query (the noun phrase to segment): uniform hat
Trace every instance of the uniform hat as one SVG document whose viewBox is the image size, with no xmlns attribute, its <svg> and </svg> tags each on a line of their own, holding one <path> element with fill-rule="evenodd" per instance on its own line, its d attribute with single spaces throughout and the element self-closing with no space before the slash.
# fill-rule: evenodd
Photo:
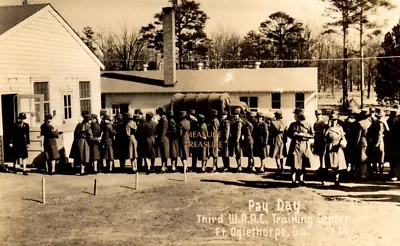
<svg viewBox="0 0 400 246">
<path fill-rule="evenodd" d="M 166 114 L 167 116 L 172 117 L 174 116 L 173 112 L 169 110 L 166 112 Z"/>
<path fill-rule="evenodd" d="M 390 110 L 390 116 L 395 117 L 397 116 L 397 110 Z"/>
<path fill-rule="evenodd" d="M 110 121 L 111 120 L 110 115 L 106 114 L 103 116 L 104 121 L 105 120 L 109 120 Z"/>
<path fill-rule="evenodd" d="M 186 111 L 181 111 L 180 113 L 180 117 L 183 118 L 187 117 L 187 115 Z"/>
<path fill-rule="evenodd" d="M 322 115 L 322 110 L 315 110 L 315 115 Z"/>
<path fill-rule="evenodd" d="M 331 116 L 333 114 L 338 115 L 340 113 L 336 110 L 332 110 L 331 112 Z"/>
<path fill-rule="evenodd" d="M 255 112 L 250 112 L 249 115 L 251 117 L 256 117 L 257 115 L 257 113 Z"/>
<path fill-rule="evenodd" d="M 366 109 L 362 109 L 360 113 L 360 116 L 367 116 L 369 113 L 370 112 Z"/>
<path fill-rule="evenodd" d="M 46 116 L 45 114 L 45 120 L 52 119 L 53 119 L 53 116 L 51 114 L 47 114 Z"/>
<path fill-rule="evenodd" d="M 154 113 L 152 112 L 147 112 L 146 115 L 146 117 L 154 117 Z"/>
<path fill-rule="evenodd" d="M 95 114 L 93 114 L 91 115 L 93 119 L 98 119 L 98 116 Z"/>
<path fill-rule="evenodd" d="M 378 113 L 382 112 L 381 111 L 381 109 L 379 108 L 375 108 L 375 112 Z"/>
<path fill-rule="evenodd" d="M 380 111 L 376 113 L 376 116 L 381 117 L 385 117 L 385 112 L 380 110 L 378 110 Z"/>
<path fill-rule="evenodd" d="M 89 112 L 87 111 L 82 111 L 81 114 L 82 117 L 87 117 L 89 114 Z"/>
<path fill-rule="evenodd" d="M 338 120 L 339 118 L 338 113 L 337 115 L 337 111 L 331 111 L 333 112 L 329 115 L 329 119 L 332 120 Z"/>
<path fill-rule="evenodd" d="M 165 114 L 166 111 L 164 107 L 159 107 L 157 111 L 158 114 Z"/>
<path fill-rule="evenodd" d="M 100 109 L 100 116 L 103 116 L 107 114 L 107 110 L 102 109 L 101 111 Z"/>
<path fill-rule="evenodd" d="M 135 109 L 134 112 L 135 115 L 143 115 L 143 114 L 141 110 L 142 109 Z"/>
<path fill-rule="evenodd" d="M 25 113 L 19 113 L 18 118 L 24 120 L 27 118 Z"/>
<path fill-rule="evenodd" d="M 283 115 L 282 110 L 278 110 L 273 114 L 278 115 L 282 115 L 282 113 Z"/>
<path fill-rule="evenodd" d="M 257 118 L 264 118 L 264 116 L 262 112 L 258 112 L 256 115 Z"/>
<path fill-rule="evenodd" d="M 234 112 L 235 116 L 236 115 L 240 114 L 241 110 L 240 112 L 240 108 L 236 108 Z"/>
<path fill-rule="evenodd" d="M 202 114 L 199 114 L 198 117 L 199 119 L 204 120 L 205 118 L 206 117 Z"/>
<path fill-rule="evenodd" d="M 194 115 L 196 114 L 196 111 L 194 109 L 190 109 L 189 114 Z"/>
<path fill-rule="evenodd" d="M 125 116 L 125 119 L 129 120 L 133 119 L 133 115 L 129 113 L 125 113 L 124 118 Z"/>
<path fill-rule="evenodd" d="M 218 111 L 214 109 L 211 111 L 211 115 L 214 116 L 218 116 Z"/>
<path fill-rule="evenodd" d="M 303 114 L 304 113 L 303 109 L 299 109 L 297 108 L 292 112 L 295 114 Z"/>
<path fill-rule="evenodd" d="M 228 115 L 228 112 L 224 110 L 222 113 L 222 115 Z"/>
</svg>

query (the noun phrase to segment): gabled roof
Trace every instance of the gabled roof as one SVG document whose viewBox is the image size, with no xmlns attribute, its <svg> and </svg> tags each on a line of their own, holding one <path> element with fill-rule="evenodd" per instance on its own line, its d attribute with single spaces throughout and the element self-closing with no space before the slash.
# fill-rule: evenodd
<svg viewBox="0 0 400 246">
<path fill-rule="evenodd" d="M 17 25 L 43 8 L 47 6 L 49 4 L 34 4 L 33 5 L 29 5 L 7 6 L 3 6 L 5 7 L 0 6 L 0 35 Z"/>
<path fill-rule="evenodd" d="M 226 92 L 272 92 L 276 91 L 287 92 L 312 92 L 317 91 L 317 68 L 314 67 L 310 68 L 271 68 L 249 69 L 215 69 L 193 70 L 177 70 L 177 83 L 172 87 L 163 87 L 163 71 L 159 70 L 155 71 L 127 71 L 103 72 L 101 76 L 101 89 L 102 93 L 171 93 L 186 92 L 209 93 L 215 92 L 219 93 Z"/>
<path fill-rule="evenodd" d="M 104 66 L 98 58 L 87 46 L 81 39 L 75 31 L 57 11 L 49 4 L 32 4 L 12 6 L 0 6 L 0 38 L 10 32 L 14 30 L 19 26 L 23 25 L 24 22 L 31 18 L 38 15 L 42 12 L 47 10 L 52 12 L 55 17 L 74 38 L 96 63 L 104 70 Z"/>
</svg>

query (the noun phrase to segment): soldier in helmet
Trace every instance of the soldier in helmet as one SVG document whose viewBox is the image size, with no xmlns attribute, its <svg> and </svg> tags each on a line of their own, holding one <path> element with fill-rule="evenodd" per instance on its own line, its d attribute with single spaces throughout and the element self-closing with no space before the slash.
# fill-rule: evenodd
<svg viewBox="0 0 400 246">
<path fill-rule="evenodd" d="M 156 145 L 159 149 L 161 159 L 162 163 L 161 171 L 164 172 L 166 171 L 167 161 L 168 163 L 168 158 L 170 157 L 169 140 L 167 136 L 168 126 L 168 117 L 167 119 L 165 108 L 161 107 L 158 110 L 158 114 L 160 118 L 160 119 L 157 126 L 156 137 Z"/>
<path fill-rule="evenodd" d="M 29 133 L 30 129 L 29 124 L 24 122 L 27 118 L 25 113 L 19 113 L 17 121 L 13 125 L 11 131 L 12 132 L 11 137 L 9 144 L 12 150 L 14 160 L 13 163 L 14 169 L 14 173 L 17 173 L 16 164 L 18 159 L 22 158 L 23 170 L 23 175 L 28 175 L 26 169 L 27 160 L 28 156 L 28 150 L 30 142 L 30 138 Z"/>
<path fill-rule="evenodd" d="M 202 164 L 202 172 L 205 173 L 206 171 L 207 166 L 207 162 L 209 155 L 209 149 L 208 132 L 207 125 L 205 122 L 205 116 L 201 114 L 200 113 L 198 118 L 199 122 L 199 133 L 198 152 L 198 158 L 201 160 Z"/>
<path fill-rule="evenodd" d="M 45 122 L 41 125 L 40 130 L 41 128 L 41 134 L 39 135 L 44 137 L 43 144 L 44 152 L 46 163 L 46 171 L 47 173 L 52 175 L 56 173 L 55 166 L 56 168 L 56 161 L 59 160 L 60 156 L 57 145 L 57 139 L 62 132 L 58 132 L 60 131 L 54 129 L 54 128 L 51 124 L 52 119 L 53 119 L 52 115 L 48 114 L 49 115 L 45 115 Z"/>
<path fill-rule="evenodd" d="M 231 135 L 229 147 L 230 147 L 230 154 L 232 157 L 234 152 L 236 159 L 239 173 L 240 172 L 242 171 L 241 162 L 242 150 L 240 145 L 240 141 L 242 136 L 242 128 L 244 124 L 240 117 L 240 110 L 238 107 L 234 112 L 234 119 L 231 125 Z"/>
<path fill-rule="evenodd" d="M 179 138 L 178 140 L 179 148 L 179 152 L 184 168 L 187 168 L 187 160 L 190 155 L 189 149 L 190 145 L 190 122 L 188 119 L 186 111 L 181 111 L 180 116 L 181 121 L 179 122 L 178 129 L 178 134 Z"/>
<path fill-rule="evenodd" d="M 242 132 L 243 148 L 244 156 L 248 156 L 248 170 L 250 170 L 254 169 L 254 157 L 253 153 L 254 141 L 253 137 L 254 121 L 256 114 L 255 112 L 248 112 L 247 117 L 247 122 L 243 125 Z M 241 172 L 241 168 L 238 168 L 238 171 Z"/>
<path fill-rule="evenodd" d="M 218 119 L 218 111 L 216 110 L 212 110 L 211 115 L 212 113 L 212 118 L 210 126 L 210 134 L 211 138 L 210 145 L 210 154 L 212 158 L 213 156 L 213 172 L 217 171 L 218 165 L 219 145 L 219 135 L 220 123 Z"/>
<path fill-rule="evenodd" d="M 312 154 L 310 145 L 309 140 L 313 138 L 314 134 L 313 127 L 307 121 L 306 123 L 306 118 L 302 109 L 295 109 L 294 114 L 295 122 L 291 123 L 288 129 L 288 137 L 292 140 L 289 149 L 288 158 L 286 164 L 291 167 L 292 175 L 292 185 L 296 186 L 300 185 L 305 186 L 304 179 L 305 169 L 311 167 L 310 162 L 310 158 Z M 299 180 L 300 181 L 296 182 L 297 179 L 296 176 L 298 176 Z"/>
<path fill-rule="evenodd" d="M 227 111 L 223 111 L 222 116 L 220 129 L 220 133 L 221 139 L 220 138 L 221 146 L 221 155 L 224 167 L 224 171 L 228 171 L 230 166 L 229 161 L 229 148 L 230 130 L 230 126 L 231 124 L 228 118 L 228 113 Z"/>
<path fill-rule="evenodd" d="M 261 172 L 264 172 L 264 162 L 265 158 L 269 155 L 267 147 L 268 147 L 269 131 L 267 123 L 264 120 L 264 115 L 260 112 L 258 112 L 256 117 L 257 119 L 257 123 L 254 127 L 253 133 L 254 141 L 254 156 L 259 157 L 261 162 L 260 169 Z M 253 163 L 253 172 L 256 171 Z"/>
</svg>

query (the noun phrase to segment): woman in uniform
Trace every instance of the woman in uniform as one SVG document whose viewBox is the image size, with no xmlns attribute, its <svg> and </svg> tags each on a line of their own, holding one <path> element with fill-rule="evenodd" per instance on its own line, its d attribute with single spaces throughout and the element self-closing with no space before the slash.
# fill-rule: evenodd
<svg viewBox="0 0 400 246">
<path fill-rule="evenodd" d="M 198 151 L 199 155 L 198 156 L 202 163 L 202 172 L 205 173 L 206 171 L 207 163 L 209 155 L 209 142 L 207 138 L 208 138 L 208 128 L 206 123 L 205 122 L 205 116 L 201 114 L 200 113 L 198 118 L 199 120 L 200 133 L 199 131 L 199 146 Z"/>
<path fill-rule="evenodd" d="M 167 111 L 168 124 L 167 135 L 167 136 L 169 140 L 169 146 L 171 162 L 171 172 L 176 172 L 177 161 L 178 159 L 179 154 L 178 133 L 178 128 L 176 123 L 174 117 L 173 113 L 171 111 Z"/>
<path fill-rule="evenodd" d="M 257 122 L 255 126 L 254 127 L 253 135 L 254 141 L 254 154 L 255 156 L 260 158 L 260 172 L 264 172 L 265 171 L 264 166 L 264 161 L 265 159 L 268 155 L 268 143 L 269 135 L 268 126 L 266 122 L 264 121 L 264 117 L 262 113 L 258 112 L 256 118 L 257 118 Z M 253 166 L 253 170 L 251 171 L 255 172 L 256 171 L 254 165 Z"/>
<path fill-rule="evenodd" d="M 16 165 L 18 161 L 21 157 L 23 166 L 23 175 L 28 175 L 26 171 L 27 160 L 28 156 L 28 150 L 30 142 L 30 129 L 29 124 L 25 123 L 26 117 L 25 113 L 20 113 L 16 122 L 13 124 L 11 137 L 9 145 L 12 150 L 14 161 L 13 163 L 14 167 L 14 173 L 17 173 Z"/>
<path fill-rule="evenodd" d="M 248 157 L 248 170 L 252 170 L 254 167 L 254 161 L 253 148 L 254 144 L 253 133 L 254 125 L 253 127 L 255 116 L 256 118 L 256 113 L 254 112 L 248 112 L 247 117 L 247 122 L 244 124 L 242 133 L 243 139 L 242 143 L 244 156 Z M 238 171 L 241 172 L 241 168 L 238 168 Z"/>
<path fill-rule="evenodd" d="M 340 172 L 347 169 L 346 158 L 345 160 L 344 149 L 347 144 L 344 131 L 342 127 L 338 123 L 338 115 L 336 111 L 335 111 L 330 114 L 329 118 L 330 120 L 327 128 L 324 134 L 325 138 L 324 162 L 322 167 L 324 170 L 331 169 L 335 171 L 335 186 L 339 186 L 339 182 Z M 322 185 L 324 185 L 324 178 L 322 181 Z"/>
<path fill-rule="evenodd" d="M 54 130 L 54 128 L 51 124 L 52 119 L 52 115 L 46 115 L 45 118 L 45 122 L 41 125 L 40 130 L 41 128 L 41 136 L 43 136 L 44 137 L 43 144 L 45 159 L 47 164 L 46 167 L 46 172 L 51 175 L 55 174 L 56 170 L 55 171 L 56 161 L 59 160 L 60 156 L 57 145 L 57 139 L 60 134 L 62 134 L 62 132 L 58 132 L 58 130 Z"/>
<path fill-rule="evenodd" d="M 145 174 L 150 174 L 151 171 L 154 171 L 154 167 L 156 154 L 155 147 L 155 140 L 156 134 L 157 124 L 158 123 L 153 120 L 154 115 L 152 112 L 148 112 L 147 114 L 146 112 L 146 121 L 142 126 L 141 130 L 142 130 L 141 136 L 143 136 L 144 142 L 144 157 L 147 169 Z"/>
<path fill-rule="evenodd" d="M 111 122 L 110 116 L 108 115 L 104 115 L 104 123 L 101 127 L 102 135 L 101 143 L 102 149 L 102 159 L 106 161 L 106 164 L 109 172 L 112 172 L 114 165 L 114 157 L 113 142 L 115 134 L 115 131 Z"/>
<path fill-rule="evenodd" d="M 131 163 L 132 168 L 132 172 L 135 173 L 139 170 L 137 168 L 137 164 L 135 161 L 138 155 L 137 152 L 137 141 L 135 135 L 137 131 L 137 126 L 136 122 L 133 121 L 133 117 L 131 114 L 127 114 L 126 117 L 128 121 L 126 125 L 126 133 L 129 140 L 128 146 L 127 147 L 128 153 L 128 157 Z"/>
<path fill-rule="evenodd" d="M 312 154 L 310 146 L 309 140 L 313 138 L 314 134 L 313 127 L 307 122 L 302 109 L 295 109 L 294 114 L 295 122 L 291 123 L 288 129 L 288 137 L 292 140 L 289 148 L 289 152 L 287 160 L 286 165 L 291 167 L 292 175 L 292 185 L 296 187 L 299 185 L 305 186 L 304 179 L 305 169 L 311 167 L 310 162 L 310 158 Z M 298 181 L 296 176 L 299 176 Z"/>
<path fill-rule="evenodd" d="M 179 154 L 184 167 L 185 168 L 187 169 L 187 160 L 190 155 L 190 149 L 189 151 L 190 143 L 190 137 L 189 133 L 191 129 L 190 128 L 190 122 L 188 119 L 186 111 L 181 111 L 180 116 L 181 120 L 179 124 L 178 130 L 179 136 Z"/>
<path fill-rule="evenodd" d="M 90 162 L 90 153 L 91 153 L 89 144 L 92 142 L 91 116 L 87 111 L 86 111 L 82 112 L 83 121 L 76 126 L 74 133 L 74 146 L 72 157 L 79 164 L 81 168 L 80 175 L 86 175 L 85 168 Z"/>
<path fill-rule="evenodd" d="M 92 140 L 90 144 L 90 151 L 91 161 L 93 164 L 93 171 L 94 173 L 98 173 L 98 164 L 101 159 L 101 151 L 100 144 L 102 132 L 101 131 L 100 125 L 98 121 L 98 118 L 96 114 L 92 114 L 92 119 L 91 128 L 93 136 Z"/>
<path fill-rule="evenodd" d="M 287 138 L 286 133 L 287 127 L 284 121 L 283 122 L 282 111 L 280 110 L 276 112 L 275 113 L 275 120 L 272 121 L 271 126 L 271 131 L 270 133 L 272 137 L 272 146 L 270 154 L 270 157 L 275 159 L 278 171 L 279 172 L 283 172 L 284 166 L 284 159 L 287 155 L 287 151 L 286 146 Z"/>
</svg>

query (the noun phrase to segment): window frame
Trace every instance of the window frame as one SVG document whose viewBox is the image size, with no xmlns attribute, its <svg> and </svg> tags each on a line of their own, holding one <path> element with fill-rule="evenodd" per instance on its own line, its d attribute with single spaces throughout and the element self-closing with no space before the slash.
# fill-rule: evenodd
<svg viewBox="0 0 400 246">
<path fill-rule="evenodd" d="M 271 93 L 271 108 L 274 109 L 281 109 L 282 107 L 282 93 L 278 92 L 275 92 Z M 278 95 L 279 96 L 279 100 L 275 99 L 274 100 L 274 95 Z M 278 107 L 274 107 L 275 104 L 277 104 L 280 106 Z"/>
<path fill-rule="evenodd" d="M 258 111 L 259 101 L 259 97 L 257 96 L 240 96 L 239 99 L 241 102 L 245 102 L 249 108 L 249 110 L 253 112 L 257 112 Z M 252 101 L 252 99 L 254 100 L 255 98 L 256 102 L 256 107 L 251 107 L 251 105 L 250 105 Z"/>
<path fill-rule="evenodd" d="M 305 93 L 303 92 L 296 92 L 295 95 L 295 108 L 304 109 L 305 109 Z M 302 99 L 300 100 L 299 101 L 298 96 L 299 96 L 302 95 Z M 298 105 L 301 104 L 301 106 Z"/>
<path fill-rule="evenodd" d="M 68 120 L 72 119 L 72 95 L 68 93 L 63 95 L 63 106 L 64 120 Z M 65 97 L 67 97 L 67 104 L 66 106 L 66 101 Z M 68 96 L 69 98 L 69 104 L 68 101 Z"/>
<path fill-rule="evenodd" d="M 91 100 L 91 85 L 90 81 L 86 80 L 83 80 L 79 81 L 79 96 L 80 110 L 81 112 L 85 110 L 90 112 L 88 113 L 91 113 L 92 109 Z M 87 103 L 88 105 L 83 106 L 83 103 Z M 86 87 L 82 87 L 82 85 L 87 85 Z"/>
<path fill-rule="evenodd" d="M 33 94 L 36 95 L 43 95 L 44 100 L 43 101 L 43 110 L 44 114 L 43 117 L 44 119 L 44 115 L 51 114 L 50 101 L 50 85 L 49 81 L 37 81 L 33 82 Z M 40 108 L 41 104 L 39 100 L 40 99 L 35 98 L 34 101 L 34 105 L 36 117 L 35 118 L 36 123 L 39 123 L 42 117 L 37 117 L 40 112 Z M 44 88 L 36 87 L 39 85 L 45 85 Z M 37 107 L 39 107 L 39 111 L 38 109 Z M 45 93 L 40 93 L 43 92 Z"/>
</svg>

